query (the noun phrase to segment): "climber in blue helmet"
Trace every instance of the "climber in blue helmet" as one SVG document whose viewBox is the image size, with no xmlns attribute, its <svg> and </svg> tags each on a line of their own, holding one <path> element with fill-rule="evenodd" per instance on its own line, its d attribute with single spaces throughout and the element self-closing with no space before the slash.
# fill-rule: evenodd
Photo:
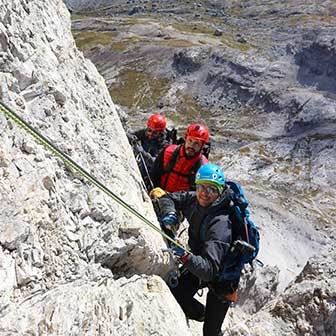
<svg viewBox="0 0 336 336">
<path fill-rule="evenodd" d="M 182 191 L 165 194 L 158 199 L 162 215 L 160 224 L 169 226 L 178 225 L 178 211 L 182 212 L 189 223 L 189 230 L 188 228 L 190 253 L 176 247 L 174 250 L 183 264 L 184 271 L 179 278 L 177 287 L 170 289 L 188 318 L 203 322 L 203 336 L 214 336 L 221 335 L 221 327 L 231 302 L 236 300 L 240 272 L 238 278 L 225 280 L 220 277 L 231 243 L 232 232 L 228 212 L 229 201 L 225 195 L 228 190 L 224 174 L 220 166 L 212 163 L 207 163 L 199 168 L 196 174 L 196 192 L 190 191 Z M 209 290 L 205 306 L 193 297 L 199 289 L 207 286 Z"/>
</svg>

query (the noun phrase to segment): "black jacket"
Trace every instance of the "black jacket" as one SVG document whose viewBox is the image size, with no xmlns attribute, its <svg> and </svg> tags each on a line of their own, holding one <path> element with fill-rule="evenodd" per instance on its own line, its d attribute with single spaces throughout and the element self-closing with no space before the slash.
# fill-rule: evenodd
<svg viewBox="0 0 336 336">
<path fill-rule="evenodd" d="M 141 145 L 143 150 L 151 155 L 153 159 L 154 160 L 160 151 L 167 146 L 170 142 L 169 136 L 167 132 L 163 132 L 163 136 L 155 139 L 148 139 L 146 135 L 146 128 L 137 131 L 128 133 L 127 136 L 130 143 L 133 147 L 136 145 L 136 142 L 140 142 L 140 146 Z"/>
<path fill-rule="evenodd" d="M 171 212 L 181 211 L 189 223 L 189 244 L 192 254 L 185 267 L 193 274 L 203 281 L 216 283 L 224 264 L 232 239 L 232 235 L 231 222 L 228 217 L 228 199 L 224 196 L 218 199 L 210 206 L 205 208 L 200 206 L 198 203 L 195 192 L 182 192 L 169 193 L 158 200 L 161 212 L 161 217 Z"/>
</svg>

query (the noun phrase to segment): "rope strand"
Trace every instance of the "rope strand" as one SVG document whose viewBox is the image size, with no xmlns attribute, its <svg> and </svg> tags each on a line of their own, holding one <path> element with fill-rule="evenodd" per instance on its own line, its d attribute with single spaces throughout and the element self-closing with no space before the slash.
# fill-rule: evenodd
<svg viewBox="0 0 336 336">
<path fill-rule="evenodd" d="M 66 166 L 70 167 L 76 171 L 97 187 L 102 191 L 109 196 L 115 201 L 142 221 L 160 234 L 166 239 L 171 242 L 178 247 L 179 247 L 185 250 L 187 249 L 166 234 L 161 230 L 154 224 L 142 215 L 118 196 L 114 193 L 102 183 L 89 173 L 73 160 L 59 149 L 46 138 L 30 125 L 20 117 L 11 109 L 7 105 L 0 101 L 0 109 L 6 116 L 12 120 L 23 129 L 31 135 L 32 135 L 37 142 L 42 145 L 54 155 L 62 161 Z"/>
</svg>

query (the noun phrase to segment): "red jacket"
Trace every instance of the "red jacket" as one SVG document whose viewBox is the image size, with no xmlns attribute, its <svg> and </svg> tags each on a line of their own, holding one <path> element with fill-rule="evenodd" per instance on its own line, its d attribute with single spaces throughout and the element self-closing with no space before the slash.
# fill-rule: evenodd
<svg viewBox="0 0 336 336">
<path fill-rule="evenodd" d="M 183 191 L 187 191 L 195 189 L 195 177 L 196 173 L 200 166 L 201 166 L 208 162 L 207 158 L 201 153 L 199 153 L 195 156 L 191 158 L 186 157 L 184 149 L 184 145 L 180 146 L 174 144 L 166 147 L 163 153 L 163 160 L 161 169 L 160 184 L 159 186 L 166 191 L 170 192 Z M 175 165 L 174 162 L 171 161 L 175 161 Z"/>
</svg>

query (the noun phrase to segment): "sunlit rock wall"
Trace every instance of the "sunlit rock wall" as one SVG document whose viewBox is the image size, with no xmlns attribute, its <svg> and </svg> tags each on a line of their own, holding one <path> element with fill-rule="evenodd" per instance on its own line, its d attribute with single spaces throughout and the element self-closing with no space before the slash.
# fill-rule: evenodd
<svg viewBox="0 0 336 336">
<path fill-rule="evenodd" d="M 60 335 L 79 334 L 94 331 L 102 335 L 131 335 L 156 332 L 163 335 L 188 334 L 182 313 L 161 278 L 143 274 L 165 274 L 169 262 L 162 252 L 164 245 L 162 238 L 76 172 L 68 168 L 24 131 L 0 113 L 0 324 L 2 332 Z M 140 183 L 141 179 L 120 121 L 103 79 L 91 62 L 84 59 L 82 53 L 76 49 L 70 28 L 70 16 L 62 1 L 0 0 L 0 99 L 74 160 L 142 214 L 155 223 L 155 217 L 151 204 Z M 176 323 L 167 325 L 172 318 Z"/>
</svg>

